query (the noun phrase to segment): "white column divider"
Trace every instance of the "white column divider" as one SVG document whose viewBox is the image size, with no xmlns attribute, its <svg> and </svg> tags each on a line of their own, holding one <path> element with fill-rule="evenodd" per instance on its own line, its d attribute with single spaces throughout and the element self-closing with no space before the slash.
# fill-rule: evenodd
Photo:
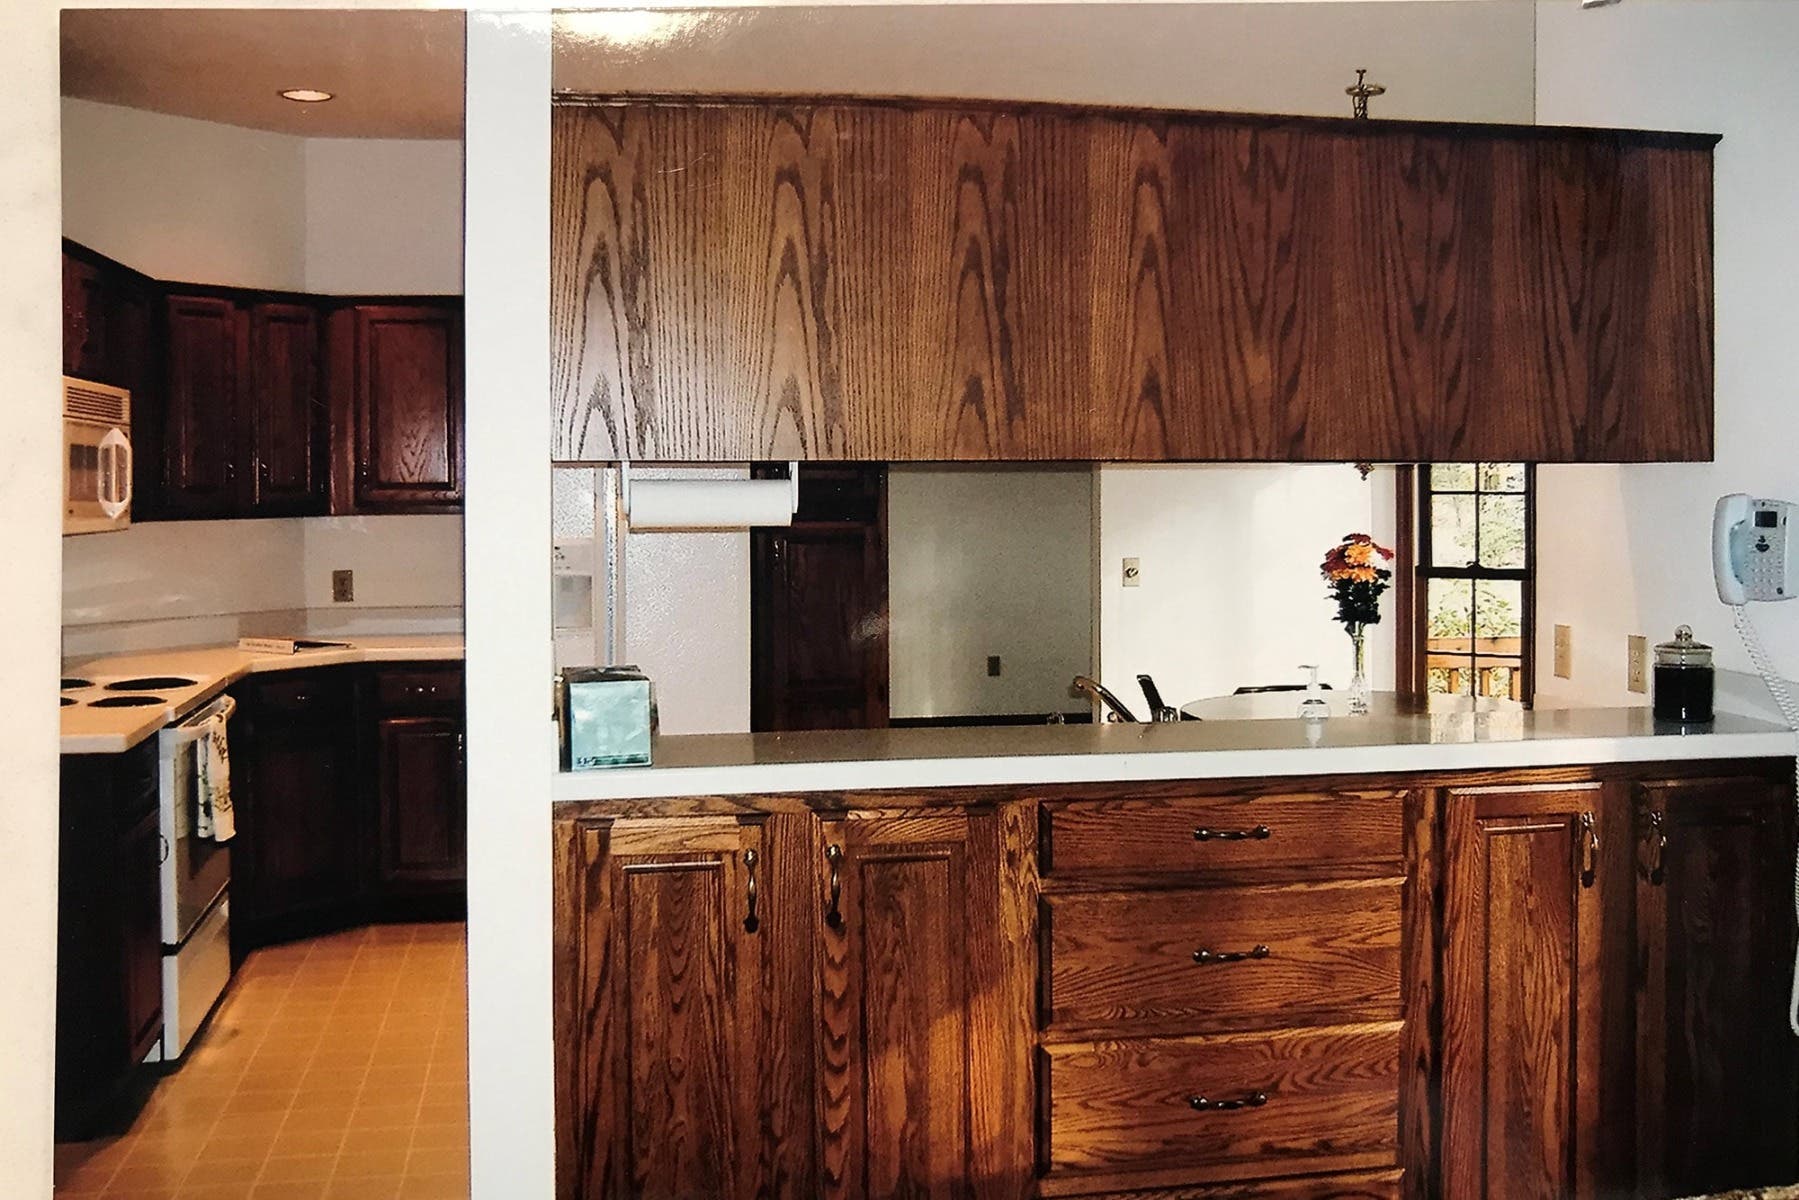
<svg viewBox="0 0 1799 1200">
<path fill-rule="evenodd" d="M 469 817 L 468 841 L 470 1105 L 473 1197 L 478 1200 L 550 1197 L 554 1190 L 550 793 L 556 759 L 551 710 L 551 521 L 549 368 L 550 15 L 470 12 L 468 20 L 465 186 L 466 448 L 465 558 Z"/>
</svg>

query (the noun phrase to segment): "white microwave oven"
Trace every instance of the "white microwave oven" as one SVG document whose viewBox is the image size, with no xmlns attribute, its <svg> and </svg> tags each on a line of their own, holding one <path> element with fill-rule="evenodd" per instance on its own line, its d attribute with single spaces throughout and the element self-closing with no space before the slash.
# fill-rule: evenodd
<svg viewBox="0 0 1799 1200">
<path fill-rule="evenodd" d="M 124 389 L 64 376 L 63 381 L 64 447 L 64 535 L 122 530 L 130 524 L 133 464 L 130 437 L 130 393 Z"/>
</svg>

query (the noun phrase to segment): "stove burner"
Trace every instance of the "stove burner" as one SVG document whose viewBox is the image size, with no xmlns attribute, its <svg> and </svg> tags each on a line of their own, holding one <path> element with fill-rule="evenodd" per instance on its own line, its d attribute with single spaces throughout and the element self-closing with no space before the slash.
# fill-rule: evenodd
<svg viewBox="0 0 1799 1200">
<path fill-rule="evenodd" d="M 105 690 L 129 692 L 162 690 L 192 686 L 196 681 L 190 678 L 171 676 L 152 676 L 118 680 L 104 685 Z"/>
<path fill-rule="evenodd" d="M 74 705 L 76 701 L 66 696 L 59 697 L 60 705 L 64 707 Z"/>
<path fill-rule="evenodd" d="M 166 700 L 160 696 L 135 694 L 109 696 L 87 702 L 89 706 L 105 708 L 150 706 L 166 704 Z"/>
<path fill-rule="evenodd" d="M 93 681 L 88 679 L 76 677 L 63 677 L 60 682 L 61 689 L 66 690 L 85 688 L 93 686 Z"/>
</svg>

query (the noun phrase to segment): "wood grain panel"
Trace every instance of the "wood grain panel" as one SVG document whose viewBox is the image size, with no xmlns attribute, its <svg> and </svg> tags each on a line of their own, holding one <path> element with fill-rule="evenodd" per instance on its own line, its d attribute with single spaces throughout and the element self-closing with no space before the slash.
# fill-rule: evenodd
<svg viewBox="0 0 1799 1200">
<path fill-rule="evenodd" d="M 1403 794 L 1379 787 L 1360 791 L 1349 781 L 1340 791 L 1330 787 L 1265 794 L 1131 797 L 1127 788 L 1122 797 L 1079 802 L 1054 801 L 1044 806 L 1043 870 L 1048 874 L 1095 872 L 1182 872 L 1398 861 L 1403 847 Z"/>
<path fill-rule="evenodd" d="M 253 452 L 249 461 L 251 506 L 258 515 L 323 515 L 327 506 L 327 460 L 328 414 L 322 383 L 321 356 L 322 322 L 316 307 L 295 304 L 267 303 L 252 306 L 249 311 L 249 386 L 246 397 Z"/>
<path fill-rule="evenodd" d="M 1083 1200 L 1399 1200 L 1404 1174 L 1398 1170 L 1378 1171 L 1259 1180 L 1243 1183 L 1188 1184 L 1126 1191 L 1091 1190 L 1085 1181 L 1077 1181 Z M 1060 1181 L 1046 1181 L 1040 1195 L 1062 1196 Z"/>
<path fill-rule="evenodd" d="M 239 501 L 236 465 L 240 446 L 237 430 L 243 327 L 238 309 L 229 301 L 212 297 L 171 294 L 165 299 L 166 373 L 161 504 L 171 516 L 227 516 Z"/>
<path fill-rule="evenodd" d="M 1601 975 L 1602 921 L 1611 872 L 1597 869 L 1583 877 L 1583 813 L 1593 816 L 1599 838 L 1623 840 L 1605 786 L 1579 788 L 1454 790 L 1448 798 L 1443 967 L 1443 1080 L 1442 1181 L 1445 1194 L 1475 1197 L 1592 1197 L 1605 1177 L 1599 1083 L 1603 989 Z"/>
<path fill-rule="evenodd" d="M 1064 894 L 1042 902 L 1048 962 L 1043 1020 L 1046 1027 L 1092 1027 L 1124 1034 L 1164 1031 L 1189 1033 L 1349 1020 L 1393 1019 L 1399 1014 L 1402 879 L 1183 891 Z M 1266 955 L 1237 961 L 1196 961 L 1196 954 L 1248 953 L 1262 946 Z"/>
<path fill-rule="evenodd" d="M 1796 934 L 1791 905 L 1780 903 L 1793 874 L 1791 789 L 1787 785 L 1720 779 L 1643 786 L 1637 793 L 1636 931 L 1643 978 L 1637 994 L 1637 1162 L 1639 1194 L 1652 1200 L 1788 1182 L 1799 1173 L 1799 1070 L 1784 1007 Z"/>
<path fill-rule="evenodd" d="M 1041 1152 L 1047 1175 L 1144 1172 L 1144 1184 L 1264 1176 L 1391 1165 L 1396 1162 L 1399 1022 L 1303 1030 L 1046 1046 L 1041 1053 L 1048 1107 L 1048 1139 Z M 1195 1110 L 1192 1099 L 1236 1100 L 1259 1093 L 1265 1102 L 1232 1110 Z M 1157 1178 L 1178 1171 L 1186 1180 Z"/>
<path fill-rule="evenodd" d="M 409 305 L 366 305 L 355 308 L 355 501 L 358 511 L 379 512 L 386 506 L 408 511 L 427 511 L 433 506 L 459 506 L 463 489 L 462 324 L 459 306 L 447 303 L 441 306 Z"/>
</svg>

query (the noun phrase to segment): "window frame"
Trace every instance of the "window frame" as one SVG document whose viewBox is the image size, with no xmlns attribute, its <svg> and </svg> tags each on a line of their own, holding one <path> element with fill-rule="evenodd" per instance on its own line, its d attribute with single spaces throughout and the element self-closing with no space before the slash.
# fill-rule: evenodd
<svg viewBox="0 0 1799 1200">
<path fill-rule="evenodd" d="M 1397 518 L 1395 589 L 1396 617 L 1403 635 L 1395 638 L 1397 651 L 1396 678 L 1415 698 L 1428 695 L 1428 580 L 1435 578 L 1513 581 L 1521 583 L 1520 656 L 1520 704 L 1532 708 L 1536 691 L 1536 578 L 1537 488 L 1536 463 L 1523 463 L 1525 525 L 1524 568 L 1433 567 L 1431 552 L 1431 499 L 1436 495 L 1479 495 L 1479 463 L 1473 463 L 1476 487 L 1471 491 L 1447 490 L 1438 493 L 1428 485 L 1431 466 L 1461 464 L 1402 464 L 1396 472 Z"/>
</svg>

